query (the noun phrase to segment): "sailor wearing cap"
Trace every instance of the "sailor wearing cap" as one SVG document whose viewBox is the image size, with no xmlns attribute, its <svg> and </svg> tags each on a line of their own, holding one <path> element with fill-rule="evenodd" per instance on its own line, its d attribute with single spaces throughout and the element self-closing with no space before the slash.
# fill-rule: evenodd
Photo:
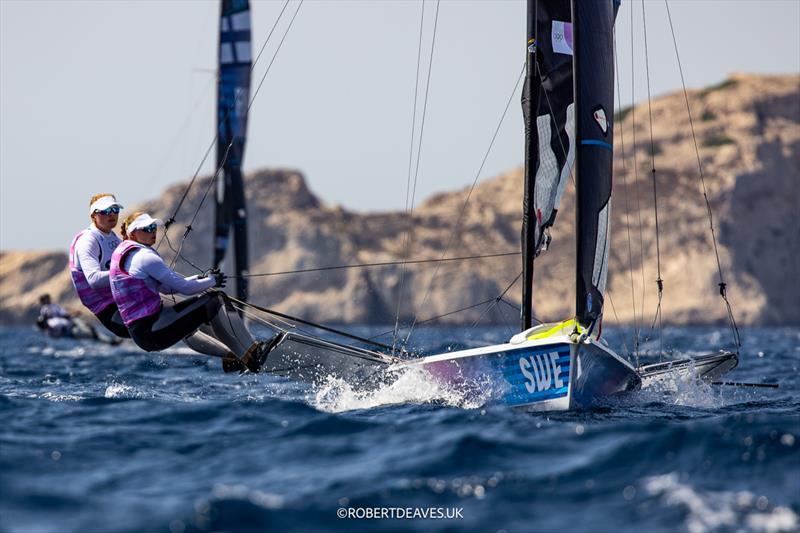
<svg viewBox="0 0 800 533">
<path fill-rule="evenodd" d="M 113 230 L 118 221 L 119 212 L 123 207 L 111 193 L 101 193 L 93 196 L 90 200 L 89 215 L 92 221 L 91 225 L 77 234 L 73 239 L 69 255 L 69 267 L 73 284 L 82 303 L 99 319 L 102 324 L 117 336 L 126 338 L 130 336 L 119 314 L 111 292 L 109 272 L 112 253 L 122 240 Z"/>
<path fill-rule="evenodd" d="M 171 269 L 153 247 L 158 229 L 164 223 L 146 213 L 136 212 L 126 218 L 121 228 L 124 240 L 112 255 L 110 269 L 111 290 L 123 320 L 136 344 L 146 351 L 161 351 L 183 340 L 196 350 L 197 333 L 204 334 L 227 346 L 226 354 L 235 356 L 252 371 L 257 371 L 261 344 L 253 339 L 239 315 L 223 292 L 208 290 L 217 287 L 225 287 L 226 276 L 218 271 L 213 271 L 207 276 L 183 277 Z M 173 305 L 162 302 L 160 295 L 176 293 L 192 297 Z M 223 355 L 200 350 L 211 355 Z"/>
</svg>

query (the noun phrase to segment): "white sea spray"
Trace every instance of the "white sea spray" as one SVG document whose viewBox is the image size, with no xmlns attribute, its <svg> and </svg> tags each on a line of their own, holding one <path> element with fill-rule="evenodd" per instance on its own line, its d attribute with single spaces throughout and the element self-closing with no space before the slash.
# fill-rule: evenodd
<svg viewBox="0 0 800 533">
<path fill-rule="evenodd" d="M 671 507 L 683 507 L 687 513 L 685 527 L 691 533 L 702 533 L 735 527 L 745 523 L 752 532 L 777 533 L 796 531 L 800 522 L 796 513 L 788 507 L 776 506 L 771 507 L 766 496 L 758 496 L 748 491 L 707 491 L 695 489 L 687 482 L 682 481 L 677 473 L 672 473 L 645 478 L 643 484 L 645 491 L 652 496 L 659 496 L 662 502 Z"/>
<path fill-rule="evenodd" d="M 490 384 L 469 383 L 470 387 L 457 387 L 444 385 L 425 370 L 418 368 L 409 368 L 401 372 L 397 377 L 380 386 L 366 390 L 360 390 L 341 378 L 329 377 L 319 386 L 315 388 L 311 404 L 317 409 L 328 412 L 340 412 L 361 409 L 368 409 L 386 405 L 435 403 L 468 409 L 474 409 L 483 406 L 492 397 L 494 392 Z"/>
<path fill-rule="evenodd" d="M 122 383 L 114 382 L 107 386 L 104 393 L 104 397 L 109 399 L 116 398 L 137 398 L 144 397 L 144 395 L 134 387 Z"/>
</svg>

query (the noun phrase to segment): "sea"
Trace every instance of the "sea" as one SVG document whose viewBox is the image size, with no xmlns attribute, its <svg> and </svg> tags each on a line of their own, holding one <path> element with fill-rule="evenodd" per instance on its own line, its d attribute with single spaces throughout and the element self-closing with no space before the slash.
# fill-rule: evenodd
<svg viewBox="0 0 800 533">
<path fill-rule="evenodd" d="M 800 531 L 800 328 L 743 329 L 740 366 L 727 376 L 728 381 L 779 384 L 779 389 L 682 383 L 674 390 L 641 390 L 587 411 L 528 414 L 436 385 L 422 374 L 411 374 L 370 392 L 354 390 L 345 382 L 331 380 L 315 387 L 268 375 L 223 374 L 218 360 L 198 356 L 182 346 L 150 355 L 127 343 L 115 347 L 84 341 L 47 338 L 31 327 L 0 327 L 0 532 L 478 531 L 537 532 L 785 532 Z M 642 343 L 640 357 L 676 357 L 705 353 L 731 344 L 727 328 L 666 328 L 661 339 Z M 508 340 L 506 328 L 419 328 L 412 337 L 415 350 L 430 351 Z M 611 344 L 631 347 L 632 332 L 612 329 L 605 333 Z M 378 334 L 382 328 L 354 328 L 361 335 Z"/>
</svg>

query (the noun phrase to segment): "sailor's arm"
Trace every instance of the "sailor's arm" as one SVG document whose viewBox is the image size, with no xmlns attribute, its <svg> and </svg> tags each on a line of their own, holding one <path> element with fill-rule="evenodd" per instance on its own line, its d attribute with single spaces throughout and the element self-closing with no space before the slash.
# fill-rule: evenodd
<svg viewBox="0 0 800 533">
<path fill-rule="evenodd" d="M 85 234 L 79 238 L 75 245 L 75 250 L 81 269 L 91 288 L 98 289 L 110 287 L 109 272 L 103 271 L 99 261 L 101 253 L 100 245 L 97 240 Z"/>
<path fill-rule="evenodd" d="M 170 293 L 175 292 L 186 295 L 191 295 L 199 293 L 214 286 L 215 282 L 214 277 L 202 278 L 195 276 L 185 278 L 177 274 L 167 266 L 157 253 L 148 250 L 144 253 L 135 254 L 137 258 L 141 255 L 141 261 L 140 266 L 144 272 L 159 282 L 159 290 L 163 293 Z"/>
</svg>

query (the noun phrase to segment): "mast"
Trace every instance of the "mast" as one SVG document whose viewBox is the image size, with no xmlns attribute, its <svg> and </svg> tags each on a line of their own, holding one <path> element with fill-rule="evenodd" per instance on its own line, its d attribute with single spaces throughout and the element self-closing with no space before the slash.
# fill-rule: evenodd
<svg viewBox="0 0 800 533">
<path fill-rule="evenodd" d="M 577 149 L 576 166 L 576 319 L 581 326 L 591 328 L 602 314 L 607 273 L 613 161 L 613 103 L 614 95 L 613 28 L 618 2 L 602 1 L 572 1 L 572 10 L 574 49 L 574 89 Z"/>
<path fill-rule="evenodd" d="M 538 109 L 539 91 L 539 83 L 536 72 L 536 0 L 527 0 L 526 61 L 526 74 L 522 92 L 522 102 L 525 136 L 524 183 L 523 203 L 522 242 L 523 273 L 522 282 L 521 331 L 528 330 L 532 326 L 533 264 L 535 253 L 535 225 L 534 186 L 538 155 L 538 140 L 537 129 L 531 125 L 532 110 Z"/>
<path fill-rule="evenodd" d="M 217 111 L 217 166 L 218 172 L 215 193 L 215 230 L 213 266 L 218 268 L 226 254 L 231 228 L 233 232 L 235 282 L 236 296 L 244 301 L 247 297 L 247 279 L 242 277 L 248 270 L 247 216 L 242 168 L 245 147 L 252 61 L 251 50 L 251 24 L 249 0 L 222 0 L 221 5 L 219 33 L 219 67 Z"/>
</svg>

